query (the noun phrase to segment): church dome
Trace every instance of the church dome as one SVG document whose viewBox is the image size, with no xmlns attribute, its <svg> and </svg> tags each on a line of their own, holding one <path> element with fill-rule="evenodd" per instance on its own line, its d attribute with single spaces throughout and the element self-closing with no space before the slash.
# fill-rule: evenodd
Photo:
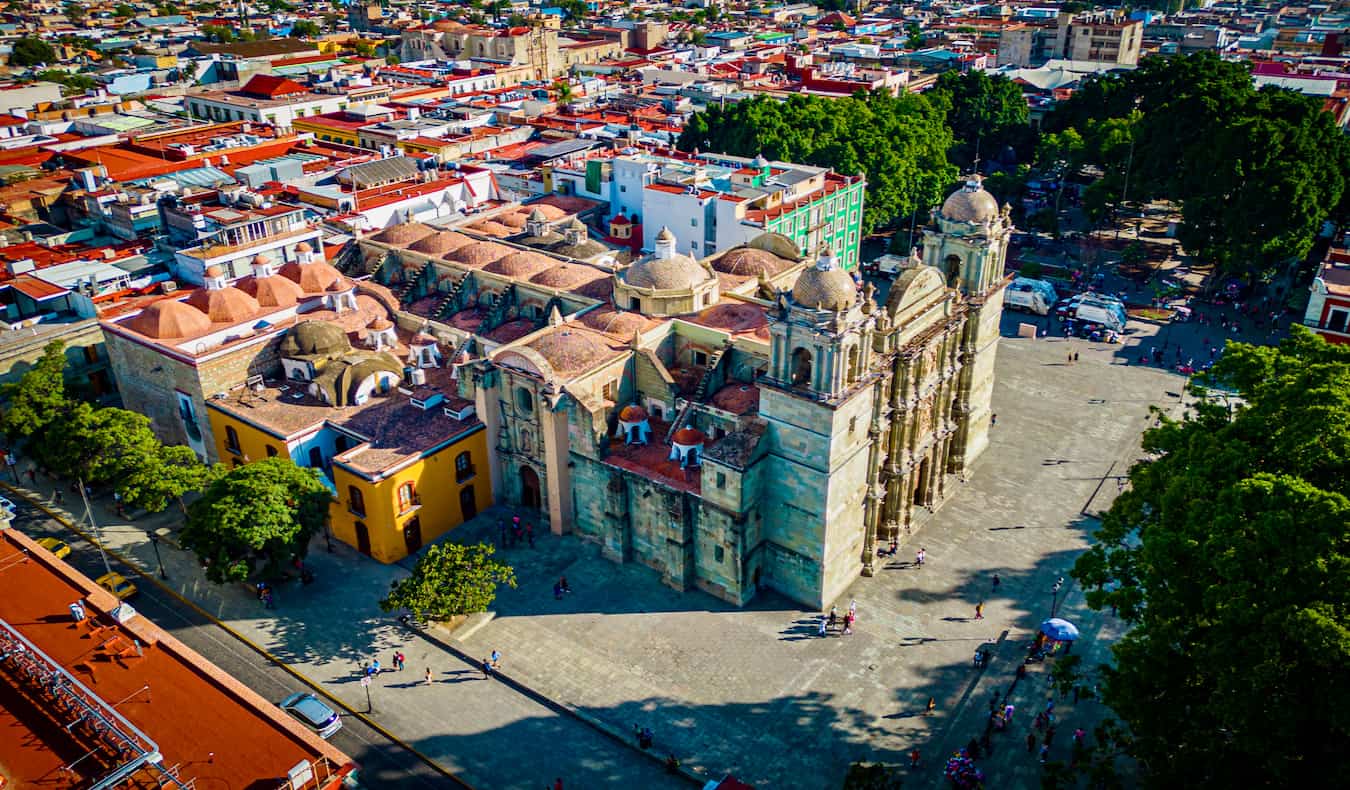
<svg viewBox="0 0 1350 790">
<path fill-rule="evenodd" d="M 556 266 L 559 262 L 546 256 L 534 252 L 516 251 L 502 257 L 483 267 L 482 271 L 518 279 L 528 279 Z"/>
<path fill-rule="evenodd" d="M 435 232 L 433 228 L 421 223 L 411 222 L 390 227 L 372 236 L 370 240 L 394 246 L 405 247 Z"/>
<path fill-rule="evenodd" d="M 426 255 L 439 257 L 454 251 L 473 242 L 471 238 L 462 234 L 451 231 L 439 231 L 415 241 L 406 248 L 410 251 L 421 253 Z"/>
<path fill-rule="evenodd" d="M 755 277 L 762 273 L 771 277 L 795 265 L 794 261 L 783 259 L 769 251 L 747 247 L 741 247 L 730 250 L 711 263 L 716 271 L 736 276 Z"/>
<path fill-rule="evenodd" d="M 980 181 L 972 178 L 960 189 L 949 196 L 940 209 L 941 216 L 945 219 L 956 222 L 968 222 L 982 224 L 996 219 L 1000 213 L 997 201 L 991 194 L 984 190 Z"/>
<path fill-rule="evenodd" d="M 574 373 L 585 369 L 610 355 L 611 351 L 599 338 L 587 332 L 568 329 L 561 329 L 544 336 L 530 343 L 529 347 L 541 355 L 556 372 L 563 374 Z"/>
<path fill-rule="evenodd" d="M 275 275 L 261 278 L 252 276 L 244 278 L 239 282 L 239 288 L 256 300 L 261 307 L 284 308 L 296 305 L 303 295 L 302 288 L 295 282 L 285 277 Z"/>
<path fill-rule="evenodd" d="M 791 292 L 792 298 L 795 303 L 807 308 L 831 310 L 844 310 L 854 305 L 857 300 L 857 287 L 848 272 L 834 267 L 831 252 L 827 249 L 821 253 L 816 266 L 805 269 L 799 276 Z"/>
<path fill-rule="evenodd" d="M 480 241 L 462 247 L 444 256 L 444 260 L 475 268 L 481 268 L 492 262 L 512 253 L 512 248 L 492 242 Z"/>
<path fill-rule="evenodd" d="M 291 262 L 284 265 L 279 272 L 280 275 L 298 284 L 305 294 L 319 294 L 324 292 L 336 281 L 340 280 L 342 276 L 338 269 L 322 260 L 316 260 L 307 263 Z"/>
<path fill-rule="evenodd" d="M 608 279 L 608 275 L 600 270 L 585 265 L 562 263 L 539 273 L 530 278 L 530 282 L 536 284 L 555 289 L 566 290 L 574 289 L 595 281 Z"/>
<path fill-rule="evenodd" d="M 201 311 L 179 300 L 169 299 L 153 303 L 125 323 L 127 327 L 145 336 L 158 339 L 181 338 L 204 334 L 210 330 L 211 322 Z"/>
<path fill-rule="evenodd" d="M 618 416 L 619 420 L 625 422 L 638 422 L 648 419 L 648 415 L 645 409 L 635 404 L 631 404 L 624 407 L 620 412 Z"/>
<path fill-rule="evenodd" d="M 703 443 L 705 437 L 703 433 L 697 429 L 686 427 L 676 432 L 672 438 L 674 444 L 689 446 L 698 445 Z"/>
<path fill-rule="evenodd" d="M 351 351 L 351 346 L 346 334 L 338 325 L 324 321 L 308 320 L 297 324 L 287 333 L 280 346 L 280 354 L 284 357 L 299 357 L 316 356 L 333 357 Z"/>
<path fill-rule="evenodd" d="M 212 323 L 238 323 L 248 319 L 260 311 L 260 303 L 244 291 L 234 286 L 226 286 L 219 288 L 200 288 L 193 291 L 186 301 L 187 304 L 206 314 Z"/>
<path fill-rule="evenodd" d="M 663 228 L 654 241 L 656 249 L 653 255 L 646 257 L 631 265 L 622 275 L 625 282 L 630 286 L 641 288 L 661 290 L 691 290 L 712 276 L 692 257 L 674 251 L 676 240 L 668 228 Z"/>
</svg>

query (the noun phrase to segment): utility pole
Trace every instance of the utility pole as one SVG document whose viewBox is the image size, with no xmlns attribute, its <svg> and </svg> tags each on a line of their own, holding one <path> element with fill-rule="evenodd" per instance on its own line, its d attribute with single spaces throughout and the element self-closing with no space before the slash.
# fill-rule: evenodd
<svg viewBox="0 0 1350 790">
<path fill-rule="evenodd" d="M 103 562 L 105 568 L 105 572 L 111 574 L 112 570 L 106 553 L 104 549 L 101 529 L 93 515 L 85 485 L 81 476 L 77 478 L 77 483 L 82 500 L 86 509 L 86 518 L 93 529 L 96 537 L 96 544 Z"/>
</svg>

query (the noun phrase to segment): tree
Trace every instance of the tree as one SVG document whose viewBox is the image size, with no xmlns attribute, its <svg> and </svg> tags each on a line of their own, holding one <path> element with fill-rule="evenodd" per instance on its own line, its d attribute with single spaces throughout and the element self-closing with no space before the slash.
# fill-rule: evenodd
<svg viewBox="0 0 1350 790">
<path fill-rule="evenodd" d="M 130 18 L 136 16 L 137 12 L 135 8 L 129 4 L 123 3 L 119 3 L 114 7 L 113 12 L 114 16 L 120 18 Z"/>
<path fill-rule="evenodd" d="M 1343 775 L 1350 762 L 1343 746 L 1350 729 L 1344 713 L 1350 682 L 1344 671 L 1350 652 L 1350 499 L 1350 346 L 1332 346 L 1298 325 L 1278 348 L 1231 343 L 1210 374 L 1192 385 L 1201 399 L 1183 421 L 1164 418 L 1143 436 L 1149 458 L 1130 469 L 1130 486 L 1105 515 L 1093 547 L 1078 559 L 1073 570 L 1093 608 L 1113 607 L 1132 627 L 1114 648 L 1114 666 L 1102 666 L 1103 699 L 1127 724 L 1126 748 L 1160 784 L 1185 775 L 1187 787 L 1296 786 L 1319 777 Z"/>
<path fill-rule="evenodd" d="M 562 0 L 556 4 L 558 8 L 562 10 L 567 20 L 581 20 L 585 18 L 587 11 L 585 0 Z"/>
<path fill-rule="evenodd" d="M 203 25 L 201 29 L 202 34 L 209 40 L 215 41 L 219 43 L 229 43 L 235 40 L 236 37 L 234 29 L 223 25 Z"/>
<path fill-rule="evenodd" d="M 39 72 L 35 75 L 38 80 L 60 84 L 67 89 L 64 93 L 71 94 L 76 94 L 85 92 L 97 86 L 98 82 L 93 77 L 83 74 L 77 74 L 57 69 L 48 69 Z"/>
<path fill-rule="evenodd" d="M 82 4 L 74 2 L 68 2 L 63 7 L 64 14 L 71 23 L 78 25 L 87 18 L 87 11 Z"/>
<path fill-rule="evenodd" d="M 214 475 L 223 474 L 223 469 L 214 469 L 201 463 L 194 452 L 188 447 L 179 445 L 167 446 L 159 445 L 154 451 L 131 466 L 129 470 L 115 481 L 115 489 L 128 506 L 137 507 L 151 513 L 162 512 L 168 505 L 170 500 L 176 500 L 186 516 L 187 510 L 182 498 L 185 493 L 205 489 Z"/>
<path fill-rule="evenodd" d="M 952 70 L 942 73 L 929 93 L 932 101 L 946 110 L 946 119 L 955 139 L 951 155 L 957 166 L 971 169 L 977 152 L 983 161 L 1006 161 L 1007 148 L 1012 150 L 1014 161 L 1029 156 L 1035 136 L 1030 127 L 1027 103 L 1019 86 L 1003 75 L 990 76 L 987 72 L 976 70 L 961 72 Z"/>
<path fill-rule="evenodd" d="M 68 405 L 64 376 L 66 362 L 64 342 L 58 339 L 49 342 L 44 348 L 43 354 L 32 368 L 24 373 L 18 382 L 0 385 L 0 394 L 8 404 L 0 415 L 0 427 L 10 442 L 29 440 L 39 444 L 50 426 L 58 419 Z"/>
<path fill-rule="evenodd" d="M 845 174 L 866 174 L 867 194 L 862 221 L 863 235 L 939 203 L 958 175 L 946 158 L 952 139 L 942 112 L 923 96 L 906 94 L 896 97 L 881 91 L 840 99 L 795 95 L 781 102 L 763 96 L 724 107 L 714 105 L 690 117 L 676 145 L 687 152 L 696 148 L 746 156 L 762 154 L 768 158 L 828 167 Z"/>
<path fill-rule="evenodd" d="M 319 36 L 322 32 L 318 24 L 310 20 L 297 20 L 292 26 L 288 37 L 297 38 L 311 38 Z"/>
<path fill-rule="evenodd" d="M 56 62 L 57 58 L 55 51 L 51 45 L 37 37 L 24 37 L 14 42 L 9 60 L 10 66 L 34 66 Z"/>
<path fill-rule="evenodd" d="M 96 408 L 87 403 L 79 402 L 69 405 L 45 434 L 41 445 L 31 446 L 30 452 L 49 470 L 60 476 L 78 479 L 89 485 L 101 485 L 115 481 L 130 473 L 162 449 L 150 426 L 149 417 L 119 408 Z"/>
<path fill-rule="evenodd" d="M 207 578 L 216 583 L 248 580 L 256 570 L 262 578 L 277 578 L 296 559 L 306 555 L 309 540 L 323 528 L 332 496 L 316 470 L 298 467 L 288 458 L 272 457 L 232 469 L 213 480 L 200 498 L 189 506 L 185 525 L 180 535 L 182 545 L 195 553 L 205 566 Z"/>
<path fill-rule="evenodd" d="M 378 603 L 383 611 L 408 610 L 423 620 L 444 621 L 455 616 L 485 611 L 495 598 L 497 586 L 501 584 L 517 587 L 512 567 L 491 558 L 496 548 L 489 544 L 481 543 L 472 546 L 454 543 L 441 543 L 432 546 L 416 564 L 411 575 L 392 583 L 390 594 Z"/>
</svg>

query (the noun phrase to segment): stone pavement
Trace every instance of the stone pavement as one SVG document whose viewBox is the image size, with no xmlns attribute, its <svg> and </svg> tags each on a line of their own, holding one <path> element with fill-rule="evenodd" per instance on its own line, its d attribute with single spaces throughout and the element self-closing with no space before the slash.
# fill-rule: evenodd
<svg viewBox="0 0 1350 790">
<path fill-rule="evenodd" d="M 1109 507 L 1132 460 L 1151 404 L 1176 405 L 1184 380 L 1158 369 L 1118 364 L 1112 346 L 1055 338 L 1036 340 L 1006 338 L 999 352 L 992 443 L 966 484 L 954 483 L 950 499 L 873 579 L 859 579 L 838 602 L 841 614 L 856 597 L 860 622 L 854 636 L 815 637 L 815 613 L 772 594 L 763 594 L 747 609 L 737 610 L 701 593 L 670 591 L 645 567 L 614 565 L 580 539 L 547 537 L 534 549 L 507 549 L 521 585 L 500 595 L 492 622 L 459 640 L 465 650 L 476 654 L 499 648 L 516 675 L 550 697 L 577 707 L 621 730 L 640 724 L 655 729 L 658 749 L 676 753 L 688 767 L 714 778 L 727 770 L 759 787 L 836 788 L 848 763 L 858 759 L 899 763 L 916 744 L 928 758 L 969 739 L 968 710 L 987 711 L 988 687 L 1011 684 L 1019 653 L 1050 610 L 1052 580 L 1067 573 L 1097 523 L 1090 516 Z M 974 649 L 1007 633 L 1000 661 L 983 674 L 970 665 Z M 1086 638 L 1080 649 L 1093 650 L 1092 635 L 1114 638 L 1116 630 L 1070 602 Z M 456 531 L 455 540 L 491 539 L 491 525 L 482 521 Z M 555 602 L 551 584 L 564 573 L 575 593 Z M 925 567 L 912 567 L 913 551 L 927 548 Z M 938 706 L 931 718 L 922 712 L 930 696 Z M 971 619 L 979 601 L 985 601 L 983 620 Z M 1065 362 L 1070 349 L 1081 352 L 1078 364 Z M 1137 327 L 1140 342 L 1157 327 Z M 993 591 L 993 573 L 1003 582 Z"/>
<path fill-rule="evenodd" d="M 690 782 L 667 775 L 657 760 L 642 755 L 580 721 L 496 681 L 484 680 L 477 670 L 436 645 L 408 632 L 375 605 L 393 580 L 407 574 L 405 567 L 376 564 L 335 540 L 330 554 L 322 537 L 315 538 L 307 563 L 318 579 L 306 588 L 293 581 L 278 587 L 275 610 L 265 610 L 245 584 L 218 586 L 205 580 L 194 557 L 169 542 L 182 517 L 178 509 L 129 521 L 117 517 L 104 498 L 94 502 L 105 545 L 154 574 L 156 555 L 145 530 L 166 530 L 158 549 L 169 578 L 166 585 L 360 713 L 367 710 L 365 691 L 359 681 L 360 666 L 377 657 L 385 670 L 371 687 L 371 720 L 471 784 L 481 788 L 540 788 L 562 777 L 569 788 L 592 788 L 625 785 L 647 788 L 688 787 Z M 77 494 L 63 487 L 61 505 L 54 502 L 52 481 L 39 477 L 35 485 L 23 476 L 24 492 L 79 523 L 84 512 Z M 391 672 L 394 650 L 406 653 L 407 669 Z M 424 685 L 425 669 L 433 669 L 435 684 Z M 31 527 L 56 533 L 53 521 Z M 140 586 L 152 584 L 149 579 L 135 579 Z M 508 657 L 503 670 L 513 670 Z"/>
</svg>

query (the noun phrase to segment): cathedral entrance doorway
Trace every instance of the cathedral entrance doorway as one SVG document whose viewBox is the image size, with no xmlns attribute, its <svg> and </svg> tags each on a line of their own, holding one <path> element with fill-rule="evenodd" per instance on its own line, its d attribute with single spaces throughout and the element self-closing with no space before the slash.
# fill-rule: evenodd
<svg viewBox="0 0 1350 790">
<path fill-rule="evenodd" d="M 529 465 L 521 465 L 520 470 L 521 494 L 521 504 L 526 508 L 541 509 L 540 482 L 537 474 Z"/>
<path fill-rule="evenodd" d="M 930 458 L 925 458 L 919 467 L 915 476 L 915 485 L 913 495 L 914 504 L 922 506 L 926 504 L 926 494 L 930 473 Z"/>
</svg>

